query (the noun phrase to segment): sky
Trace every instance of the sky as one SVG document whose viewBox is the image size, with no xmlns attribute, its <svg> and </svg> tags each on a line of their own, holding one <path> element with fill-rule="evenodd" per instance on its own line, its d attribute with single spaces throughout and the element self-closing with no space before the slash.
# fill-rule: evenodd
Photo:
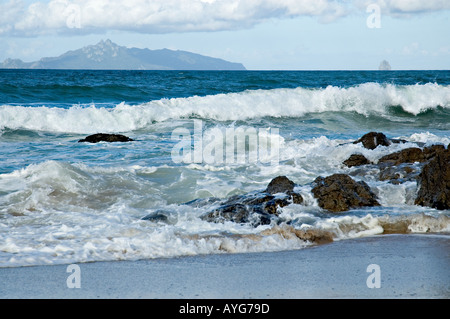
<svg viewBox="0 0 450 319">
<path fill-rule="evenodd" d="M 376 70 L 382 60 L 387 60 L 394 70 L 450 69 L 450 0 L 217 0 L 0 0 L 0 62 L 8 58 L 19 58 L 26 62 L 36 61 L 43 57 L 55 56 L 109 39 L 121 46 L 142 48 L 183 50 L 241 63 L 249 70 Z"/>
</svg>

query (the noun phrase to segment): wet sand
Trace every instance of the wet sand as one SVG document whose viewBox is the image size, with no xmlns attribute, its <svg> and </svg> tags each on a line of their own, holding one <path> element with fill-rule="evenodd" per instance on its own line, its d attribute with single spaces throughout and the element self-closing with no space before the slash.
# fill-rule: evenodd
<svg viewBox="0 0 450 319">
<path fill-rule="evenodd" d="M 258 253 L 211 255 L 149 260 L 79 263 L 79 277 L 70 277 L 69 284 L 80 283 L 80 288 L 68 288 L 67 278 L 78 273 L 67 272 L 68 265 L 37 266 L 13 268 L 0 268 L 0 298 L 5 299 L 48 299 L 58 298 L 67 299 L 123 298 L 199 299 L 292 299 L 317 298 L 325 299 L 344 298 L 350 299 L 369 298 L 411 298 L 448 299 L 450 295 L 450 237 L 438 235 L 385 235 L 340 241 L 294 251 Z M 379 283 L 379 288 L 369 288 L 368 286 Z M 373 268 L 368 269 L 369 265 L 378 265 Z"/>
</svg>

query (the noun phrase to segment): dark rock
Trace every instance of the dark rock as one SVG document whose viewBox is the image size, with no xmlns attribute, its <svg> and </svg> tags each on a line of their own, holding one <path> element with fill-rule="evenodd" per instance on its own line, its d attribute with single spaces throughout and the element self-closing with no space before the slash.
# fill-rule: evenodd
<svg viewBox="0 0 450 319">
<path fill-rule="evenodd" d="M 183 204 L 186 205 L 191 206 L 197 208 L 204 207 L 215 203 L 220 201 L 220 198 L 210 197 L 208 198 L 201 198 L 195 199 L 185 203 Z"/>
<path fill-rule="evenodd" d="M 391 145 L 391 141 L 382 133 L 378 132 L 369 132 L 353 143 L 353 144 L 362 143 L 365 148 L 373 150 L 374 149 L 378 146 L 380 145 L 384 146 L 388 146 Z"/>
<path fill-rule="evenodd" d="M 158 222 L 169 223 L 169 217 L 167 217 L 171 214 L 165 211 L 160 210 L 153 212 L 141 218 L 142 220 L 146 220 L 154 222 Z"/>
<path fill-rule="evenodd" d="M 418 181 L 419 188 L 415 203 L 417 205 L 426 206 L 442 210 L 450 208 L 450 149 L 445 150 L 445 149 L 435 155 L 423 168 L 419 176 Z"/>
<path fill-rule="evenodd" d="M 315 198 L 317 198 L 319 206 L 329 211 L 336 212 L 346 211 L 353 208 L 368 206 L 380 206 L 375 196 L 371 191 L 368 185 L 364 181 L 356 182 L 350 176 L 343 174 L 335 174 L 324 178 L 319 176 L 314 182 L 312 192 Z"/>
<path fill-rule="evenodd" d="M 304 201 L 301 195 L 293 191 L 295 184 L 285 176 L 280 176 L 273 179 L 265 190 L 261 192 L 233 196 L 219 203 L 219 206 L 211 211 L 201 216 L 201 219 L 211 222 L 217 222 L 232 221 L 238 223 L 249 223 L 255 226 L 272 223 L 270 222 L 279 215 L 278 208 L 286 206 L 290 204 L 300 204 Z"/>
<path fill-rule="evenodd" d="M 388 165 L 380 166 L 379 180 L 384 181 L 388 181 L 394 184 L 400 184 L 409 181 L 415 181 L 420 171 L 414 167 L 410 166 L 412 164 L 406 163 L 405 164 L 401 164 L 397 166 L 392 166 Z"/>
<path fill-rule="evenodd" d="M 279 176 L 275 178 L 271 180 L 271 181 L 267 187 L 265 192 L 269 193 L 270 194 L 283 193 L 292 192 L 295 186 L 295 183 L 287 178 L 286 176 Z"/>
<path fill-rule="evenodd" d="M 294 192 L 295 183 L 287 178 L 286 176 L 279 176 L 271 180 L 264 193 L 268 193 L 274 195 L 274 194 L 283 193 L 289 195 L 291 201 L 295 204 L 301 204 L 303 201 L 303 197 L 299 194 Z"/>
<path fill-rule="evenodd" d="M 392 143 L 398 144 L 403 143 L 407 143 L 408 141 L 401 139 L 390 139 L 388 140 Z M 419 142 L 418 142 L 415 144 L 423 144 Z"/>
<path fill-rule="evenodd" d="M 395 184 L 403 183 L 407 181 L 412 181 L 416 180 L 420 172 L 415 165 L 411 165 L 411 163 L 418 163 L 423 166 L 427 162 L 433 158 L 438 154 L 446 150 L 443 145 L 431 145 L 433 146 L 426 147 L 422 149 L 417 147 L 407 148 L 397 152 L 386 155 L 379 159 L 377 164 L 380 169 L 379 179 L 383 181 L 388 181 Z"/>
<path fill-rule="evenodd" d="M 264 211 L 269 214 L 272 215 L 278 216 L 278 207 L 284 207 L 289 205 L 291 203 L 290 202 L 287 197 L 282 197 L 284 198 L 275 198 L 267 202 L 264 206 Z"/>
<path fill-rule="evenodd" d="M 132 141 L 134 140 L 126 136 L 118 134 L 112 134 L 98 133 L 96 134 L 90 135 L 88 136 L 84 139 L 79 140 L 78 142 L 83 142 L 96 143 L 104 141 L 105 142 L 127 142 Z"/>
<path fill-rule="evenodd" d="M 275 196 L 262 192 L 260 193 L 234 196 L 229 199 L 222 202 L 219 206 L 211 211 L 201 216 L 201 219 L 211 222 L 219 222 L 230 221 L 238 223 L 249 223 L 255 226 L 268 224 L 279 215 L 278 207 L 284 207 L 294 202 L 293 195 L 291 194 L 280 194 Z M 303 200 L 300 195 L 294 193 L 295 195 L 300 196 L 301 200 Z"/>
<path fill-rule="evenodd" d="M 241 204 L 235 203 L 237 204 L 229 204 L 223 205 L 216 209 L 206 214 L 201 216 L 201 219 L 205 220 L 209 222 L 221 222 L 230 221 L 238 223 L 250 223 L 252 215 L 252 211 L 247 205 Z M 270 217 L 263 215 L 265 214 L 260 214 L 256 216 L 260 218 L 254 224 L 258 225 L 263 224 L 270 224 Z"/>
<path fill-rule="evenodd" d="M 231 197 L 226 203 L 242 203 L 246 205 L 250 205 L 254 206 L 257 205 L 261 205 L 270 201 L 276 198 L 272 195 L 263 192 L 261 193 L 257 193 Z"/>
<path fill-rule="evenodd" d="M 292 200 L 293 204 L 302 204 L 303 202 L 303 197 L 299 194 L 294 192 L 290 192 L 289 195 L 291 195 Z"/>
<path fill-rule="evenodd" d="M 438 153 L 445 152 L 445 147 L 444 145 L 436 144 L 437 145 L 432 145 L 423 149 L 423 155 L 425 159 L 425 160 L 429 160 L 436 156 Z"/>
<path fill-rule="evenodd" d="M 411 148 L 407 148 L 397 152 L 386 155 L 382 157 L 378 160 L 378 163 L 388 163 L 392 165 L 398 165 L 404 163 L 424 162 L 426 159 L 423 152 L 420 148 L 413 147 Z"/>
<path fill-rule="evenodd" d="M 369 164 L 371 164 L 371 163 L 364 155 L 360 154 L 352 154 L 348 159 L 343 162 L 343 164 L 349 167 L 358 166 Z"/>
</svg>

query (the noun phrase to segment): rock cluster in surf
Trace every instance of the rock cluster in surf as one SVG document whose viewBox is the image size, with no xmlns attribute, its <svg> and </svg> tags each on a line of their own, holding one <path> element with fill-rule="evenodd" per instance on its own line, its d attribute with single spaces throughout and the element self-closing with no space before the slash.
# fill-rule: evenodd
<svg viewBox="0 0 450 319">
<path fill-rule="evenodd" d="M 396 184 L 403 183 L 407 181 L 417 181 L 418 191 L 414 204 L 440 209 L 450 209 L 450 149 L 442 145 L 434 145 L 427 147 L 420 147 L 413 147 L 394 152 L 380 158 L 377 163 L 373 163 L 361 154 L 354 154 L 342 164 L 349 167 L 372 165 L 379 169 L 378 179 Z M 196 207 L 212 207 L 200 217 L 205 221 L 218 223 L 228 221 L 239 223 L 247 223 L 255 226 L 281 222 L 279 216 L 280 208 L 293 204 L 303 204 L 304 200 L 301 194 L 295 191 L 296 184 L 286 176 L 278 176 L 272 180 L 264 190 L 247 194 L 233 196 L 226 199 L 211 198 L 194 200 L 184 204 Z M 376 196 L 365 181 L 357 181 L 347 174 L 334 174 L 325 177 L 319 176 L 311 184 L 311 191 L 319 206 L 329 213 L 338 213 L 357 208 L 381 206 Z M 353 143 L 362 143 L 365 148 L 372 150 L 380 146 L 388 147 L 394 143 L 404 143 L 408 141 L 389 139 L 382 133 L 370 132 Z M 162 221 L 166 219 L 164 212 L 157 211 L 143 218 L 155 221 Z"/>
<path fill-rule="evenodd" d="M 418 179 L 419 190 L 415 202 L 416 205 L 427 206 L 441 210 L 450 209 L 450 144 L 446 150 L 439 152 L 423 167 Z"/>
<path fill-rule="evenodd" d="M 399 184 L 409 181 L 416 181 L 418 185 L 418 192 L 414 203 L 417 205 L 430 207 L 442 210 L 450 208 L 450 145 L 446 146 L 437 144 L 426 147 L 410 147 L 381 157 L 376 164 L 372 163 L 360 154 L 353 154 L 342 163 L 349 167 L 368 165 L 376 165 L 380 172 L 378 178 L 383 181 L 388 181 L 394 184 Z M 383 133 L 374 132 L 370 132 L 354 143 L 361 142 L 365 148 L 374 149 L 380 145 L 384 146 L 388 146 L 394 143 L 404 143 L 407 141 L 401 140 L 388 140 Z"/>
</svg>

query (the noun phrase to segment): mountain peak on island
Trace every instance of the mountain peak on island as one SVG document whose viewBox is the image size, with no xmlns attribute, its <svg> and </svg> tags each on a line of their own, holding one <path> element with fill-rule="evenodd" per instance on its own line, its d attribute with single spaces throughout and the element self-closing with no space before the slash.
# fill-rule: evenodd
<svg viewBox="0 0 450 319">
<path fill-rule="evenodd" d="M 0 68 L 46 69 L 88 69 L 131 70 L 245 70 L 245 67 L 240 63 L 235 63 L 186 51 L 164 49 L 156 50 L 133 48 L 128 48 L 117 44 L 108 39 L 101 41 L 94 45 L 89 45 L 77 50 L 69 51 L 57 57 L 47 57 L 34 62 L 24 62 L 19 59 L 13 59 L 9 58 L 0 64 Z"/>
</svg>

